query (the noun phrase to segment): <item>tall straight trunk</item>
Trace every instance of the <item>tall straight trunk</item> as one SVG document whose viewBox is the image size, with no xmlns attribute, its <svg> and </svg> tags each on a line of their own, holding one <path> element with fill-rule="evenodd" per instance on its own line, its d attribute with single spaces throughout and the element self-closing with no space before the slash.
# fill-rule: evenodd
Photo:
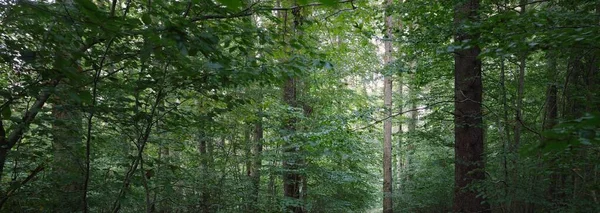
<svg viewBox="0 0 600 213">
<path fill-rule="evenodd" d="M 400 193 L 402 188 L 402 176 L 404 165 L 403 160 L 402 150 L 403 136 L 404 132 L 403 127 L 404 120 L 403 119 L 404 115 L 400 115 L 398 120 L 398 129 L 397 138 L 398 142 L 396 154 L 396 177 L 397 193 Z M 398 112 L 401 113 L 403 112 L 403 103 L 399 100 L 402 100 L 403 94 L 403 77 L 401 74 L 398 79 L 398 99 L 396 102 L 398 106 Z"/>
<path fill-rule="evenodd" d="M 253 206 L 257 206 L 259 201 L 260 183 L 261 178 L 262 156 L 263 145 L 262 144 L 263 136 L 262 113 L 262 107 L 260 106 L 258 114 L 258 119 L 255 124 L 254 129 L 254 133 L 253 162 L 252 172 L 251 175 L 253 188 L 252 197 L 254 202 Z"/>
<path fill-rule="evenodd" d="M 200 200 L 201 200 L 200 207 L 200 212 L 207 213 L 211 212 L 210 209 L 210 193 L 208 181 L 208 177 L 211 172 L 209 169 L 209 158 L 211 158 L 211 152 L 208 151 L 211 145 L 208 143 L 211 143 L 208 138 L 203 132 L 199 136 L 198 150 L 201 158 L 200 163 L 200 167 L 204 181 L 201 187 L 201 191 Z"/>
<path fill-rule="evenodd" d="M 549 83 L 547 87 L 545 109 L 543 125 L 543 130 L 548 130 L 552 128 L 556 125 L 557 121 L 558 113 L 557 89 L 556 80 L 557 71 L 556 56 L 551 52 L 546 54 L 547 59 L 548 71 L 547 76 Z"/>
<path fill-rule="evenodd" d="M 509 115 L 508 116 L 509 110 L 506 88 L 505 81 L 506 83 L 505 64 L 505 60 L 503 55 L 500 60 L 500 77 L 499 84 L 501 91 L 501 99 L 503 108 L 503 112 L 501 120 L 498 124 L 499 128 L 499 134 L 502 141 L 502 150 L 503 154 L 502 159 L 502 164 L 504 180 L 505 182 L 509 181 L 508 156 L 511 143 L 511 138 L 508 121 Z M 505 198 L 509 196 L 509 188 L 507 183 L 504 187 L 504 194 Z"/>
<path fill-rule="evenodd" d="M 53 101 L 52 115 L 54 119 L 52 125 L 53 130 L 52 134 L 53 160 L 52 164 L 54 181 L 56 190 L 53 194 L 55 208 L 71 212 L 80 211 L 84 209 L 83 204 L 83 193 L 84 169 L 83 141 L 81 137 L 83 135 L 82 122 L 83 117 L 75 101 L 69 98 L 68 93 L 75 87 L 67 84 L 62 84 L 57 87 L 58 92 Z"/>
<path fill-rule="evenodd" d="M 391 117 L 392 105 L 392 76 L 387 72 L 384 77 L 384 100 L 385 116 L 386 118 L 384 122 L 383 161 L 383 174 L 384 178 L 383 183 L 383 213 L 393 213 L 392 190 L 393 187 L 392 182 L 392 121 Z M 386 41 L 384 41 L 385 54 L 384 57 L 384 62 L 387 66 L 392 60 L 392 46 L 391 41 L 392 35 L 392 17 L 388 14 L 385 19 L 386 23 Z M 391 0 L 386 0 L 385 5 L 389 7 L 394 2 Z"/>
<path fill-rule="evenodd" d="M 510 152 L 516 152 L 520 144 L 521 139 L 522 125 L 522 112 L 524 93 L 524 83 L 526 63 L 527 55 L 527 51 L 519 54 L 519 69 L 517 85 L 517 95 L 515 107 L 515 117 L 516 123 L 514 129 L 514 143 L 510 147 Z M 520 0 L 521 15 L 525 14 L 526 9 L 526 5 L 529 0 Z"/>
<path fill-rule="evenodd" d="M 477 181 L 485 180 L 483 153 L 484 146 L 483 141 L 482 114 L 481 106 L 482 96 L 481 62 L 479 58 L 480 49 L 476 44 L 469 48 L 457 50 L 454 55 L 455 63 L 455 109 L 454 114 L 455 136 L 455 181 L 454 212 L 490 212 L 489 204 L 485 203 L 482 196 L 477 196 L 477 192 L 467 188 L 470 185 Z M 454 17 L 454 26 L 457 30 L 455 36 L 455 42 L 462 42 L 468 40 L 478 40 L 478 34 L 467 33 L 463 31 L 463 25 L 467 22 L 478 21 L 477 13 L 479 6 L 479 0 L 469 0 L 463 2 L 456 6 Z"/>
<path fill-rule="evenodd" d="M 403 107 L 404 102 L 403 101 L 403 94 L 404 80 L 401 72 L 398 77 L 398 82 L 397 86 L 398 88 L 398 100 L 396 100 L 398 107 L 398 112 L 403 114 L 399 115 L 398 124 L 398 145 L 396 153 L 397 153 L 397 168 L 396 173 L 397 179 L 396 183 L 398 192 L 399 194 L 401 192 L 403 171 L 405 166 L 404 161 L 402 154 L 402 144 L 404 139 L 403 135 L 404 133 L 403 126 L 404 122 Z M 398 27 L 401 32 L 404 26 L 401 19 L 398 19 Z M 390 30 L 392 25 L 392 20 L 388 23 L 386 19 L 386 24 L 389 24 Z M 391 39 L 393 34 L 389 33 L 387 36 Z M 407 152 L 405 155 L 409 153 Z"/>
<path fill-rule="evenodd" d="M 285 159 L 283 163 L 283 167 L 285 171 L 283 176 L 284 192 L 284 196 L 296 200 L 300 200 L 300 188 L 301 178 L 298 172 L 297 152 L 298 148 L 294 141 L 293 136 L 295 132 L 295 124 L 297 119 L 290 118 L 285 120 L 285 126 L 286 134 L 291 138 L 286 145 L 284 156 Z M 284 87 L 284 101 L 291 107 L 296 107 L 296 89 L 295 78 L 289 77 L 286 81 Z M 293 213 L 302 212 L 302 208 L 297 205 L 290 205 L 286 208 Z"/>
<path fill-rule="evenodd" d="M 556 56 L 552 52 L 548 52 L 546 57 L 547 57 L 548 70 L 547 77 L 549 81 L 549 85 L 547 87 L 544 116 L 543 127 L 544 130 L 549 130 L 553 128 L 557 123 L 558 113 L 558 103 L 557 99 L 558 95 L 556 83 L 557 68 L 556 61 Z M 553 171 L 550 176 L 550 182 L 548 193 L 551 202 L 556 201 L 560 197 L 558 192 L 563 178 L 559 171 Z M 556 159 L 551 160 L 556 162 Z"/>
<path fill-rule="evenodd" d="M 292 202 L 286 206 L 286 209 L 294 213 L 301 213 L 305 211 L 302 205 L 301 190 L 301 185 L 303 181 L 303 178 L 299 171 L 300 167 L 303 163 L 303 160 L 299 152 L 301 148 L 300 141 L 294 136 L 296 132 L 296 125 L 298 119 L 292 116 L 284 121 L 286 133 L 290 138 L 288 141 L 284 150 L 284 160 L 283 164 L 284 172 L 283 179 L 284 197 L 298 202 Z M 297 88 L 298 78 L 292 75 L 286 78 L 284 85 L 284 93 L 283 98 L 285 103 L 292 108 L 300 107 L 297 98 Z M 293 16 L 293 37 L 297 38 L 301 37 L 302 33 L 300 29 L 303 19 L 301 12 L 302 8 L 297 6 L 297 2 L 295 0 L 293 4 L 295 7 L 291 12 Z"/>
<path fill-rule="evenodd" d="M 408 131 L 410 134 L 414 134 L 416 130 L 417 120 L 418 122 L 418 117 L 417 102 L 417 96 L 418 92 L 416 87 L 414 85 L 410 87 L 409 92 L 410 105 L 412 110 L 410 113 L 410 119 L 408 123 Z M 407 145 L 405 158 L 405 170 L 407 173 L 406 177 L 406 181 L 410 181 L 412 179 L 411 170 L 412 155 L 416 145 L 408 141 Z M 411 74 L 411 82 L 415 83 L 415 78 L 414 74 Z"/>
</svg>

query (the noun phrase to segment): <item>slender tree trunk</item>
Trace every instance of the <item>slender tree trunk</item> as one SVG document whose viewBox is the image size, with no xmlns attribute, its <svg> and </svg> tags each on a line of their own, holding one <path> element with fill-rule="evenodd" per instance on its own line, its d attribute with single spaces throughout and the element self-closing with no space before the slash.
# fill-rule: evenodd
<svg viewBox="0 0 600 213">
<path fill-rule="evenodd" d="M 522 109 L 524 94 L 524 82 L 526 65 L 527 53 L 526 51 L 521 53 L 519 57 L 519 69 L 517 87 L 517 95 L 515 107 L 515 119 L 516 123 L 514 129 L 514 144 L 511 145 L 510 148 L 513 153 L 517 151 L 520 144 L 521 139 L 522 123 Z M 522 15 L 525 13 L 526 5 L 528 1 L 526 0 L 520 0 L 521 14 Z"/>
<path fill-rule="evenodd" d="M 411 109 L 415 109 L 410 112 L 410 120 L 408 124 L 408 131 L 410 134 L 414 134 L 416 130 L 417 120 L 418 122 L 418 117 L 417 102 L 418 96 L 417 98 L 418 92 L 416 86 L 412 85 L 409 90 L 409 97 L 411 106 Z M 412 156 L 415 150 L 415 144 L 411 142 L 407 142 L 406 155 L 405 165 L 407 174 L 406 177 L 406 181 L 410 181 L 412 179 L 411 170 L 410 172 L 412 161 L 413 161 Z M 414 74 L 411 74 L 411 82 L 415 82 L 415 78 Z"/>
<path fill-rule="evenodd" d="M 253 150 L 254 154 L 253 159 L 253 167 L 251 175 L 253 188 L 252 196 L 253 200 L 253 206 L 255 206 L 255 210 L 258 210 L 257 206 L 259 202 L 260 182 L 261 178 L 262 156 L 262 151 L 263 147 L 262 143 L 263 137 L 262 112 L 262 106 L 259 106 L 258 119 L 255 124 L 254 129 L 254 145 Z M 263 103 L 258 103 L 261 104 Z"/>
<path fill-rule="evenodd" d="M 455 183 L 454 212 L 490 212 L 490 207 L 481 196 L 477 196 L 477 192 L 469 189 L 467 187 L 477 181 L 485 180 L 483 152 L 484 146 L 483 141 L 482 114 L 481 106 L 482 96 L 481 62 L 478 58 L 480 51 L 478 45 L 474 45 L 470 48 L 455 51 L 455 109 L 454 113 L 455 131 Z M 477 40 L 479 35 L 466 33 L 462 29 L 465 22 L 478 21 L 477 13 L 479 6 L 479 0 L 468 0 L 461 3 L 455 8 L 454 25 L 457 30 L 455 36 L 455 42 L 461 42 L 467 40 Z"/>
<path fill-rule="evenodd" d="M 501 91 L 501 96 L 503 111 L 501 120 L 498 125 L 499 127 L 499 134 L 502 141 L 502 151 L 503 155 L 502 158 L 503 178 L 506 184 L 504 186 L 504 195 L 505 199 L 509 199 L 509 178 L 508 157 L 511 144 L 511 137 L 509 129 L 508 118 L 509 109 L 505 81 L 506 83 L 505 66 L 505 60 L 503 55 L 500 60 L 500 78 L 499 82 Z M 505 211 L 508 211 L 510 207 L 510 203 L 506 203 L 503 207 Z"/>
<path fill-rule="evenodd" d="M 210 209 L 210 180 L 209 175 L 211 172 L 209 168 L 209 160 L 212 156 L 211 157 L 211 152 L 208 151 L 211 142 L 203 131 L 199 136 L 199 140 L 198 149 L 201 157 L 200 164 L 200 169 L 204 180 L 201 187 L 200 204 L 200 211 L 203 213 L 207 213 L 211 212 Z"/>
<path fill-rule="evenodd" d="M 384 106 L 386 119 L 384 122 L 383 161 L 383 173 L 384 177 L 383 182 L 383 213 L 393 213 L 392 190 L 393 186 L 392 179 L 392 123 L 391 115 L 392 109 L 392 79 L 390 74 L 384 73 Z M 384 64 L 389 65 L 392 60 L 392 46 L 391 42 L 392 34 L 392 17 L 388 14 L 385 19 L 386 23 L 386 41 L 384 41 L 385 54 L 384 57 Z M 388 7 L 392 5 L 393 1 L 391 0 L 386 0 L 384 4 Z"/>
<path fill-rule="evenodd" d="M 556 83 L 557 67 L 556 60 L 556 56 L 551 53 L 547 53 L 548 77 L 549 83 L 547 87 L 546 99 L 545 108 L 545 114 L 543 124 L 543 129 L 548 130 L 552 128 L 556 125 L 557 121 L 558 113 L 558 104 L 557 95 L 558 97 L 557 91 L 558 92 Z"/>
<path fill-rule="evenodd" d="M 397 153 L 396 159 L 397 163 L 396 168 L 396 177 L 397 193 L 400 193 L 402 188 L 402 181 L 401 183 L 404 164 L 403 163 L 402 149 L 403 137 L 404 132 L 403 131 L 404 116 L 400 115 L 399 117 L 398 115 L 398 131 L 397 135 L 398 141 L 397 149 L 396 153 Z M 403 110 L 403 103 L 399 100 L 402 100 L 403 94 L 403 77 L 404 76 L 400 75 L 398 81 L 398 97 L 399 97 L 396 101 L 396 102 L 398 106 L 398 112 L 402 112 Z"/>
</svg>

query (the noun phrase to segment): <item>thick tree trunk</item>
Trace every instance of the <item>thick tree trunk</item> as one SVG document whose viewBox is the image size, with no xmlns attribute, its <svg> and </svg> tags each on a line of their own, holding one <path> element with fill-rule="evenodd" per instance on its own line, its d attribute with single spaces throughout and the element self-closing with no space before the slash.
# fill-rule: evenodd
<svg viewBox="0 0 600 213">
<path fill-rule="evenodd" d="M 384 106 L 386 119 L 384 122 L 383 159 L 383 174 L 384 178 L 383 183 L 383 213 L 393 213 L 392 190 L 393 186 L 392 179 L 392 121 L 391 115 L 392 107 L 392 80 L 390 74 L 384 74 Z M 392 59 L 392 47 L 390 39 L 392 38 L 392 18 L 389 14 L 386 18 L 386 37 L 387 39 L 384 43 L 385 52 L 384 59 L 384 63 L 387 65 L 391 63 Z M 392 0 L 387 0 L 385 5 L 390 7 L 393 2 Z"/>
<path fill-rule="evenodd" d="M 293 116 L 291 118 L 284 120 L 286 133 L 289 139 L 284 150 L 284 157 L 285 159 L 283 163 L 284 173 L 283 177 L 284 191 L 284 196 L 293 201 L 288 205 L 286 206 L 287 210 L 296 213 L 303 213 L 305 211 L 302 205 L 301 192 L 301 185 L 303 181 L 303 178 L 299 171 L 300 167 L 303 163 L 303 160 L 299 152 L 301 148 L 301 142 L 295 137 L 296 129 L 295 123 L 299 120 Z M 297 99 L 297 85 L 298 79 L 294 76 L 289 76 L 284 83 L 284 102 L 292 108 L 295 108 L 300 106 Z M 294 37 L 298 38 L 302 36 L 302 32 L 300 26 L 302 25 L 303 19 L 301 12 L 301 7 L 296 7 L 292 10 Z M 294 0 L 294 5 L 297 5 Z"/>
<path fill-rule="evenodd" d="M 296 119 L 290 118 L 285 121 L 285 128 L 287 136 L 290 138 L 286 146 L 284 155 L 285 159 L 283 163 L 284 173 L 283 177 L 284 191 L 284 195 L 286 198 L 290 198 L 297 201 L 300 199 L 300 191 L 301 177 L 298 171 L 298 160 L 297 151 L 299 148 L 295 142 L 293 135 L 295 132 L 295 127 Z M 290 77 L 286 81 L 284 87 L 284 101 L 291 107 L 297 107 L 296 94 L 296 89 L 295 78 Z M 295 213 L 302 212 L 302 208 L 297 204 L 287 205 L 287 210 Z"/>
<path fill-rule="evenodd" d="M 454 212 L 490 212 L 490 207 L 481 196 L 477 196 L 477 192 L 466 188 L 477 181 L 485 179 L 483 153 L 484 146 L 483 141 L 482 112 L 481 108 L 482 94 L 481 62 L 478 58 L 480 51 L 478 45 L 474 45 L 470 48 L 455 51 L 455 109 L 454 113 L 455 133 L 455 183 Z M 468 21 L 477 21 L 477 11 L 479 7 L 479 0 L 469 0 L 462 3 L 455 8 L 454 24 L 456 29 L 455 42 L 461 42 L 467 40 L 477 40 L 478 35 L 467 33 L 462 30 L 464 24 Z"/>
<path fill-rule="evenodd" d="M 83 142 L 81 136 L 83 135 L 82 122 L 82 114 L 77 107 L 77 105 L 73 100 L 69 99 L 67 94 L 73 87 L 66 84 L 58 85 L 58 93 L 54 101 L 52 112 L 54 118 L 52 126 L 53 131 L 52 140 L 54 154 L 53 163 L 53 175 L 54 181 L 57 185 L 53 188 L 57 190 L 54 194 L 56 209 L 60 209 L 66 212 L 73 212 L 80 211 L 84 209 L 82 202 L 83 198 L 84 164 Z"/>
</svg>

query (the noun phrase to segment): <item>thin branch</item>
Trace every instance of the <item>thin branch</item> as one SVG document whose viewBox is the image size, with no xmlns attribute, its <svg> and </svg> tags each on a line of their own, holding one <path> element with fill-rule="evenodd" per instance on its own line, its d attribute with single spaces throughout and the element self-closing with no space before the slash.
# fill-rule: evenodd
<svg viewBox="0 0 600 213">
<path fill-rule="evenodd" d="M 399 112 L 391 115 L 379 120 L 377 120 L 366 126 L 355 129 L 356 130 L 360 130 L 365 129 L 371 127 L 388 119 L 405 114 L 410 112 L 417 111 L 421 110 L 428 109 L 436 105 L 442 104 L 445 103 L 452 103 L 456 101 L 438 101 L 440 102 L 436 102 L 428 104 L 426 106 L 418 108 L 415 108 Z"/>
<path fill-rule="evenodd" d="M 4 205 L 4 204 L 8 199 L 11 195 L 12 195 L 19 189 L 33 179 L 37 174 L 45 169 L 44 164 L 37 166 L 27 177 L 16 186 L 9 190 L 0 202 L 0 207 Z"/>
<path fill-rule="evenodd" d="M 541 133 L 540 133 L 537 131 L 536 131 L 533 129 L 525 125 L 521 119 L 517 117 L 517 120 L 521 125 L 523 127 L 530 132 L 534 133 L 535 134 L 539 137 L 541 138 L 542 137 Z"/>
<path fill-rule="evenodd" d="M 228 19 L 244 17 L 253 15 L 257 11 L 288 11 L 301 8 L 310 7 L 322 6 L 322 3 L 312 3 L 308 4 L 289 7 L 275 7 L 271 8 L 267 7 L 253 8 L 260 2 L 256 2 L 248 7 L 237 13 L 228 15 L 208 15 L 195 17 L 191 19 L 192 22 L 208 20 L 223 19 Z M 355 0 L 343 0 L 336 3 L 352 3 L 353 8 L 357 8 L 353 4 Z"/>
</svg>

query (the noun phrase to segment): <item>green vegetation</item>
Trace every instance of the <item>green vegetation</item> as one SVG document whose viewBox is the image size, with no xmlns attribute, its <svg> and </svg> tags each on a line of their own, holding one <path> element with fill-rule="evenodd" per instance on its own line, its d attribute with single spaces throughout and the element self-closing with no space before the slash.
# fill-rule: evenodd
<svg viewBox="0 0 600 213">
<path fill-rule="evenodd" d="M 590 0 L 453 0 L 449 1 L 281 0 L 0 0 L 0 212 L 385 212 L 600 212 L 600 2 Z"/>
</svg>

